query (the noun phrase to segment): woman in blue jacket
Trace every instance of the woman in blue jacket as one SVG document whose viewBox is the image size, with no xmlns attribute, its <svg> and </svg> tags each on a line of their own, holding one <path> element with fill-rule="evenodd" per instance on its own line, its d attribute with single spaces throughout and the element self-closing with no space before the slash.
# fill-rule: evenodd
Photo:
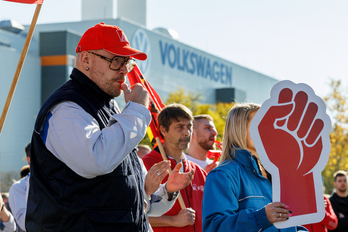
<svg viewBox="0 0 348 232">
<path fill-rule="evenodd" d="M 265 231 L 269 232 L 278 231 L 308 231 L 302 227 L 293 227 L 280 230 L 273 226 L 273 223 L 287 220 L 291 215 L 291 209 L 285 204 L 278 202 L 272 202 L 272 194 L 271 177 L 266 171 L 261 164 L 250 136 L 249 128 L 251 121 L 256 113 L 260 106 L 252 103 L 235 104 L 229 112 L 226 122 L 223 143 L 223 149 L 220 164 L 217 168 L 211 171 L 207 177 L 205 187 L 203 201 L 203 232 L 224 232 L 231 231 L 254 232 Z"/>
</svg>

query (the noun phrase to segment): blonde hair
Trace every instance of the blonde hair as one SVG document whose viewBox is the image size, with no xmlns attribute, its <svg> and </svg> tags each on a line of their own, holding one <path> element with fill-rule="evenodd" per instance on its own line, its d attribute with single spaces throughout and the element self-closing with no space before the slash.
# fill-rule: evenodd
<svg viewBox="0 0 348 232">
<path fill-rule="evenodd" d="M 260 107 L 260 105 L 252 103 L 236 103 L 231 109 L 228 114 L 226 121 L 223 139 L 223 147 L 222 154 L 220 160 L 220 165 L 226 160 L 234 158 L 235 153 L 237 149 L 247 149 L 247 127 L 249 120 L 249 115 L 253 112 L 257 111 Z"/>
</svg>

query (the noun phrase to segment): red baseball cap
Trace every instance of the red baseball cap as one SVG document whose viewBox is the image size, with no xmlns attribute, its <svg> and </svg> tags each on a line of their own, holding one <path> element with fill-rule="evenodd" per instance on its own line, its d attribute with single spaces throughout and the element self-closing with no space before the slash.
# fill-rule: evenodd
<svg viewBox="0 0 348 232">
<path fill-rule="evenodd" d="M 76 49 L 77 53 L 82 51 L 95 50 L 103 49 L 113 54 L 120 56 L 129 56 L 136 59 L 143 60 L 147 59 L 147 54 L 131 47 L 126 36 L 122 30 L 118 27 L 113 25 L 107 25 L 102 22 L 90 28 L 85 32 L 80 40 Z"/>
</svg>

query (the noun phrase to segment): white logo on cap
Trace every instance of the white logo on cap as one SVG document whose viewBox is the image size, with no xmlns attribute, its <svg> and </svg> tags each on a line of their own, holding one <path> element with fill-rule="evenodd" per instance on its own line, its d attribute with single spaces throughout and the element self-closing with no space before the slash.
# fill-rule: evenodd
<svg viewBox="0 0 348 232">
<path fill-rule="evenodd" d="M 122 30 L 116 30 L 118 36 L 120 40 L 120 42 L 127 42 L 128 44 L 128 40 L 125 34 L 124 34 Z"/>
<path fill-rule="evenodd" d="M 140 61 L 138 60 L 136 61 L 139 68 L 145 77 L 146 79 L 146 75 L 149 70 L 151 59 L 151 51 L 150 42 L 145 30 L 144 30 L 140 28 L 139 29 L 135 31 L 132 37 L 131 46 L 141 51 L 146 53 L 148 57 L 147 58 L 145 61 Z"/>
</svg>

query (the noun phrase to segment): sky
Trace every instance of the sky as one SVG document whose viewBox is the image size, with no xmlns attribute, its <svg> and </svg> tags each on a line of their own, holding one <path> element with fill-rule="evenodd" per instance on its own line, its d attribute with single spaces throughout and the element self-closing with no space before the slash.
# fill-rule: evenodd
<svg viewBox="0 0 348 232">
<path fill-rule="evenodd" d="M 279 80 L 290 80 L 296 83 L 305 83 L 312 87 L 317 95 L 323 97 L 329 93 L 329 86 L 330 78 L 342 81 L 342 88 L 347 89 L 348 75 L 348 1 L 344 0 L 329 1 L 325 0 L 291 0 L 286 1 L 266 0 L 147 0 L 147 28 L 151 30 L 157 27 L 163 27 L 175 30 L 179 35 L 179 41 L 248 68 Z M 37 24 L 76 21 L 81 21 L 81 0 L 45 0 Z M 19 4 L 0 0 L 0 20 L 14 19 L 25 25 L 30 24 L 35 10 L 35 5 Z"/>
</svg>

